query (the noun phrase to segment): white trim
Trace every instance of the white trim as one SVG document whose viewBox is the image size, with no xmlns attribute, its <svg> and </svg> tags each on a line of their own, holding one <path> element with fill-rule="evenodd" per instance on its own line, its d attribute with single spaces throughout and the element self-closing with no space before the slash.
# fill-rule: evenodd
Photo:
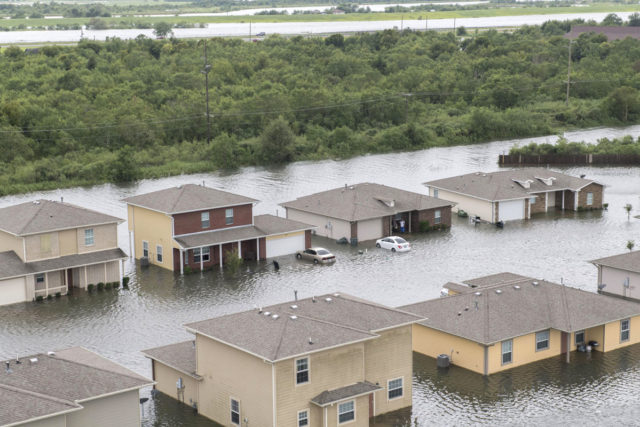
<svg viewBox="0 0 640 427">
<path fill-rule="evenodd" d="M 158 263 L 164 264 L 164 256 L 163 249 L 162 245 L 156 244 L 156 251 L 155 262 Z M 158 259 L 158 255 L 160 255 L 161 259 L 161 260 Z"/>
<path fill-rule="evenodd" d="M 509 339 L 501 341 L 501 350 L 500 354 L 501 358 L 501 366 L 508 365 L 513 363 L 513 339 Z M 504 362 L 504 354 L 506 354 L 506 352 L 504 352 L 503 345 L 506 342 L 510 342 L 510 351 L 508 352 L 510 355 L 510 359 L 508 362 Z"/>
<path fill-rule="evenodd" d="M 386 390 L 387 398 L 387 402 L 403 398 L 405 396 L 404 393 L 404 376 L 403 376 L 387 380 L 387 386 Z M 390 387 L 390 383 L 391 381 L 395 381 L 397 380 L 401 380 L 401 386 L 400 388 L 402 392 L 401 395 L 391 398 L 389 396 L 390 391 L 391 391 Z"/>
<path fill-rule="evenodd" d="M 28 423 L 34 423 L 34 422 L 58 416 L 65 415 L 69 413 L 84 409 L 80 404 L 79 407 L 69 409 L 54 413 L 52 413 L 20 421 L 13 423 L 3 425 L 3 427 L 7 427 L 22 426 L 26 425 Z M 69 401 L 65 401 L 65 404 L 71 405 L 75 402 Z M 66 425 L 66 419 L 65 421 L 65 427 Z"/>
<path fill-rule="evenodd" d="M 242 414 L 241 403 L 240 399 L 238 399 L 230 395 L 229 400 L 230 405 L 229 408 L 229 414 L 230 418 L 229 420 L 231 425 L 241 426 L 242 422 Z M 238 408 L 237 415 L 238 413 L 238 423 L 234 423 L 232 420 L 232 414 L 236 412 L 233 409 L 233 401 L 237 402 Z"/>
<path fill-rule="evenodd" d="M 354 397 L 353 399 L 345 401 L 346 402 L 339 403 L 336 409 L 336 417 L 337 425 L 345 425 L 351 423 L 356 422 L 357 418 L 356 417 L 356 401 Z M 351 401 L 353 404 L 353 419 L 345 422 L 340 423 L 340 406 L 343 405 L 350 403 Z"/>
<path fill-rule="evenodd" d="M 297 410 L 296 423 L 296 427 L 300 427 L 300 419 L 299 417 L 300 413 L 305 412 L 307 415 L 306 420 L 307 418 L 307 424 L 305 425 L 309 426 L 311 425 L 310 418 L 310 409 L 308 408 L 298 411 Z"/>
<path fill-rule="evenodd" d="M 144 352 L 142 352 L 143 355 L 151 360 L 170 368 L 176 371 L 186 375 L 192 378 L 197 381 L 202 381 L 204 378 L 196 374 L 188 372 L 163 361 Z"/>
<path fill-rule="evenodd" d="M 303 356 L 305 357 L 301 357 L 294 359 L 294 383 L 296 387 L 301 386 L 303 386 L 310 383 L 310 357 L 308 356 Z M 298 369 L 297 368 L 297 364 L 299 360 L 303 360 L 306 359 L 307 361 L 307 370 L 306 368 L 307 376 L 307 380 L 306 382 L 298 383 L 297 380 Z"/>
<path fill-rule="evenodd" d="M 237 204 L 217 206 L 215 207 L 205 207 L 191 210 L 187 211 L 167 212 L 141 205 L 129 202 L 125 198 L 124 202 L 128 205 L 134 206 L 145 209 L 164 214 L 169 215 L 174 215 L 191 213 L 198 212 L 206 210 L 223 209 L 224 208 L 242 206 L 250 204 L 255 205 L 260 201 L 254 200 L 245 202 Z M 137 197 L 136 195 L 131 197 Z M 243 195 L 239 197 L 244 197 Z"/>
<path fill-rule="evenodd" d="M 24 238 L 22 238 L 23 248 L 23 262 L 28 262 L 26 252 L 26 239 Z"/>
<path fill-rule="evenodd" d="M 137 390 L 150 386 L 157 384 L 155 381 L 151 381 L 151 382 L 129 388 L 94 396 L 84 399 L 79 400 L 75 401 L 78 403 L 82 403 L 98 399 L 107 397 L 132 391 Z"/>
<path fill-rule="evenodd" d="M 337 403 L 346 401 L 352 399 L 356 399 L 360 397 L 372 394 L 374 395 L 374 403 L 375 401 L 375 393 L 378 391 L 386 390 L 382 387 L 379 387 L 381 388 L 377 390 L 373 390 L 353 395 L 339 399 L 323 404 L 319 404 L 315 402 L 312 401 L 312 403 L 321 408 L 325 408 L 329 406 L 333 406 Z"/>
</svg>

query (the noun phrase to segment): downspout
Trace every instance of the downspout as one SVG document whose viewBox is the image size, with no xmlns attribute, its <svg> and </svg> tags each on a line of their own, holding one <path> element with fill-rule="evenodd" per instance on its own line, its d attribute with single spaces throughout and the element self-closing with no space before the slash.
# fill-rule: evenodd
<svg viewBox="0 0 640 427">
<path fill-rule="evenodd" d="M 277 425 L 276 420 L 277 422 L 276 413 L 276 392 L 275 371 L 275 367 L 274 363 L 270 363 L 272 364 L 272 412 L 273 422 L 272 426 L 277 427 Z"/>
<path fill-rule="evenodd" d="M 328 422 L 327 415 L 328 417 L 327 410 L 327 406 L 325 406 L 324 409 L 324 427 L 328 427 Z"/>
<path fill-rule="evenodd" d="M 487 376 L 488 376 L 489 372 L 489 362 L 488 358 L 489 348 L 486 344 L 484 347 L 484 375 Z"/>
</svg>

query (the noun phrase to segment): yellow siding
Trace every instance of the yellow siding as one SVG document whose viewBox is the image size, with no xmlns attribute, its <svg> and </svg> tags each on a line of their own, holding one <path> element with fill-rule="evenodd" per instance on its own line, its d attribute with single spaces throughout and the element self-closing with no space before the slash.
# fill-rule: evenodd
<svg viewBox="0 0 640 427">
<path fill-rule="evenodd" d="M 304 234 L 306 232 L 302 231 L 300 232 L 289 233 L 271 236 L 267 236 L 266 239 L 267 240 L 274 240 L 291 237 L 294 236 L 299 236 Z"/>
<path fill-rule="evenodd" d="M 284 360 L 275 364 L 277 399 L 277 426 L 296 426 L 297 412 L 308 407 L 311 399 L 326 390 L 331 390 L 356 383 L 364 380 L 364 343 L 357 343 L 309 355 L 309 382 L 305 384 L 295 385 L 295 359 Z"/>
<path fill-rule="evenodd" d="M 605 325 L 604 338 L 604 351 L 609 351 L 628 346 L 640 342 L 640 316 L 630 318 L 630 327 L 629 340 L 624 342 L 620 342 L 620 321 L 611 322 Z M 602 344 L 602 341 L 598 341 Z"/>
<path fill-rule="evenodd" d="M 369 396 L 362 396 L 355 399 L 355 420 L 350 422 L 344 423 L 339 425 L 341 427 L 369 427 L 369 414 L 368 410 L 369 406 Z M 312 427 L 321 426 L 334 427 L 338 427 L 338 405 L 343 402 L 339 402 L 326 408 L 326 413 L 323 408 L 323 417 L 326 416 L 327 420 L 326 424 L 314 423 L 311 424 Z M 286 424 L 290 426 L 296 426 L 296 424 Z M 350 399 L 343 401 L 347 403 Z"/>
<path fill-rule="evenodd" d="M 604 333 L 605 325 L 601 325 L 596 327 L 585 330 L 585 340 L 587 343 L 592 340 L 597 341 L 600 345 L 597 347 L 593 350 L 601 351 L 605 352 Z"/>
<path fill-rule="evenodd" d="M 65 230 L 58 233 L 59 246 L 59 250 L 60 256 L 64 256 L 69 255 L 78 254 L 78 240 L 77 236 L 78 232 L 76 228 L 71 230 Z"/>
<path fill-rule="evenodd" d="M 392 411 L 412 405 L 412 377 L 413 373 L 412 364 L 413 359 L 412 350 L 412 324 L 402 327 L 378 333 L 380 337 L 374 340 L 365 342 L 365 379 L 373 384 L 377 383 L 385 389 L 375 392 L 375 415 Z M 388 380 L 394 379 L 403 377 L 403 397 L 389 401 L 386 387 Z"/>
<path fill-rule="evenodd" d="M 484 220 L 492 222 L 492 208 L 493 206 L 491 202 L 443 190 L 438 190 L 438 198 L 449 201 L 455 202 L 458 204 L 452 209 L 456 211 L 461 209 L 467 212 L 471 216 L 479 216 Z M 429 188 L 429 195 L 433 196 L 434 192 L 434 188 Z"/>
<path fill-rule="evenodd" d="M 117 247 L 117 223 L 91 227 L 79 228 L 77 230 L 77 243 L 78 253 L 82 253 L 98 251 Z M 94 235 L 94 244 L 89 246 L 85 245 L 85 229 L 93 229 Z"/>
<path fill-rule="evenodd" d="M 154 369 L 156 385 L 156 389 L 165 394 L 175 399 L 178 399 L 177 386 L 177 382 L 179 378 L 182 378 L 184 387 L 182 395 L 179 400 L 190 406 L 198 402 L 198 383 L 195 379 L 156 361 L 151 361 L 154 365 Z"/>
<path fill-rule="evenodd" d="M 150 263 L 173 271 L 173 248 L 178 246 L 173 242 L 172 229 L 172 219 L 165 214 L 142 208 L 133 206 L 128 206 L 128 218 L 130 230 L 133 229 L 134 235 L 134 249 L 136 259 L 140 259 L 143 255 L 143 241 L 149 242 L 149 259 Z M 161 245 L 163 249 L 163 263 L 157 262 L 156 245 Z"/>
<path fill-rule="evenodd" d="M 535 333 L 522 336 L 513 339 L 512 354 L 512 362 L 506 365 L 502 365 L 501 343 L 497 343 L 489 347 L 489 374 L 506 370 L 519 366 L 556 356 L 561 355 L 561 331 L 551 329 L 549 336 L 549 348 L 545 350 L 536 351 L 536 344 Z"/>
<path fill-rule="evenodd" d="M 453 364 L 481 374 L 484 374 L 484 347 L 478 343 L 433 329 L 417 324 L 413 324 L 413 351 L 435 358 L 441 354 L 445 354 L 449 355 Z"/>
<path fill-rule="evenodd" d="M 23 238 L 15 236 L 11 234 L 0 231 L 0 252 L 13 251 L 24 261 L 24 257 Z"/>
<path fill-rule="evenodd" d="M 32 235 L 25 237 L 27 258 L 27 262 L 43 259 L 58 257 L 59 255 L 58 232 L 46 233 L 36 235 Z"/>
<path fill-rule="evenodd" d="M 198 374 L 203 375 L 203 380 L 200 384 L 199 393 L 201 400 L 199 404 L 199 413 L 226 426 L 230 425 L 230 397 L 236 398 L 240 403 L 241 419 L 247 418 L 250 426 L 273 426 L 272 407 L 272 364 L 246 353 L 197 334 L 196 339 L 196 358 Z"/>
</svg>

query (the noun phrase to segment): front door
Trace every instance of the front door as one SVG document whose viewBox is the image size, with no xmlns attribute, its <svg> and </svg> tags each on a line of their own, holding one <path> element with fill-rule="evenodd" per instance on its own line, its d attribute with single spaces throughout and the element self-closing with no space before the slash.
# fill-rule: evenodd
<svg viewBox="0 0 640 427">
<path fill-rule="evenodd" d="M 66 270 L 67 280 L 68 292 L 70 292 L 72 290 L 73 286 L 73 271 L 72 269 L 68 269 Z"/>
</svg>

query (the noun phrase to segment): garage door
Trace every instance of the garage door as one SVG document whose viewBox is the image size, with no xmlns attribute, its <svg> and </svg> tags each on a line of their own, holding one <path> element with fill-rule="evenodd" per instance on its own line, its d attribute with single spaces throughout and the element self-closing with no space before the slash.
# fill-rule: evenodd
<svg viewBox="0 0 640 427">
<path fill-rule="evenodd" d="M 19 278 L 11 279 L 0 281 L 0 305 L 13 304 L 13 303 L 24 302 L 26 299 L 26 293 L 25 280 L 23 276 Z"/>
<path fill-rule="evenodd" d="M 507 201 L 499 203 L 499 211 L 498 213 L 500 221 L 518 220 L 524 218 L 524 200 L 516 200 L 514 201 Z"/>
<path fill-rule="evenodd" d="M 296 234 L 280 236 L 268 237 L 266 243 L 266 256 L 269 258 L 286 255 L 290 255 L 296 252 L 296 251 L 305 249 L 305 232 L 301 232 Z"/>
</svg>

